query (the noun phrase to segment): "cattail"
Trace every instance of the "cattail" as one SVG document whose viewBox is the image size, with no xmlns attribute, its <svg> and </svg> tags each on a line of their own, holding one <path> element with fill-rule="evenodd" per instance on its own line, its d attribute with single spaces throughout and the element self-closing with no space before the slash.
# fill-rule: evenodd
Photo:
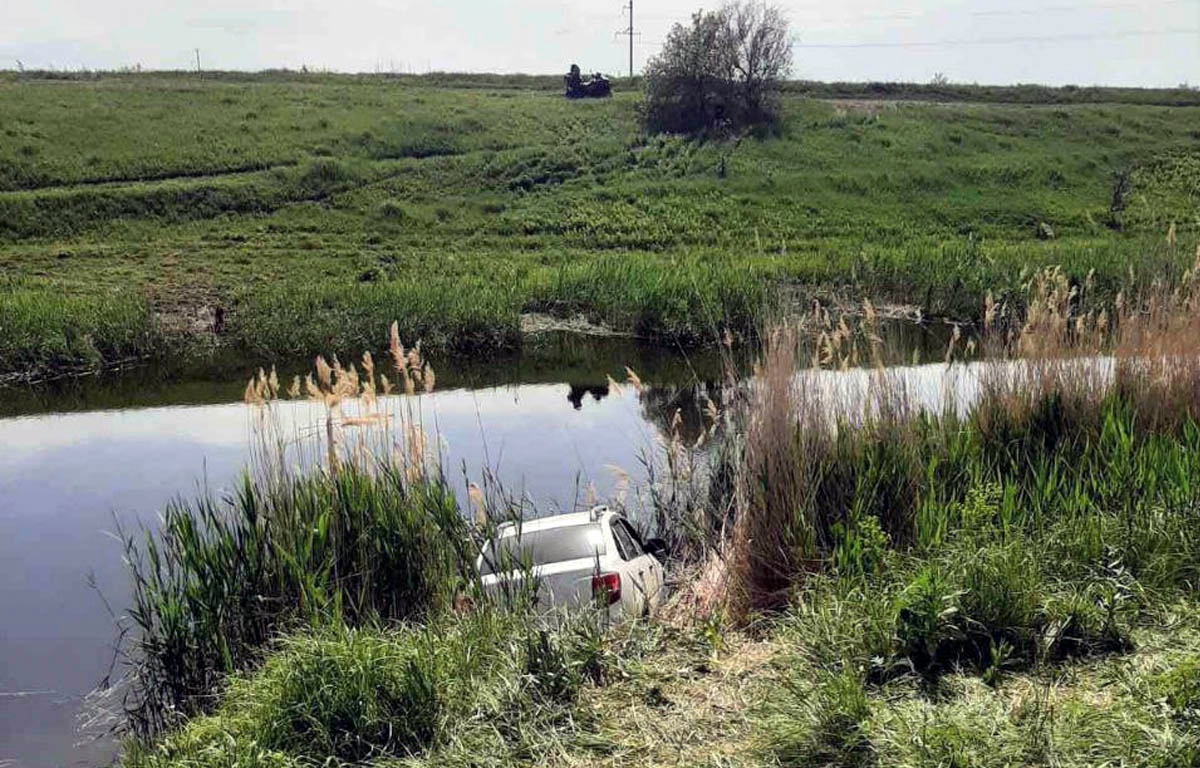
<svg viewBox="0 0 1200 768">
<path fill-rule="evenodd" d="M 435 385 L 436 377 L 433 369 L 427 362 L 424 367 L 424 390 L 427 394 L 433 392 Z"/>
<path fill-rule="evenodd" d="M 317 374 L 317 379 L 322 389 L 328 391 L 332 389 L 333 383 L 333 370 L 325 360 L 323 356 L 317 356 L 315 363 Z"/>
<path fill-rule="evenodd" d="M 719 417 L 719 412 L 716 405 L 711 398 L 705 395 L 704 399 L 705 403 L 704 408 L 704 414 L 709 420 L 710 424 L 714 426 L 717 424 Z"/>
<path fill-rule="evenodd" d="M 243 395 L 243 399 L 246 404 L 257 404 L 259 401 L 255 378 L 251 377 L 248 382 Z"/>
<path fill-rule="evenodd" d="M 306 374 L 304 381 L 306 394 L 309 398 L 316 401 L 320 401 L 324 399 L 321 391 L 314 382 L 311 374 Z"/>
<path fill-rule="evenodd" d="M 958 324 L 954 324 L 951 339 L 948 345 L 945 357 L 945 363 L 950 363 L 953 357 L 957 344 L 961 337 L 961 329 Z"/>
<path fill-rule="evenodd" d="M 636 390 L 640 391 L 642 387 L 642 382 L 635 372 L 630 367 L 626 366 L 625 369 L 628 383 Z"/>
<path fill-rule="evenodd" d="M 393 322 L 390 327 L 389 334 L 389 353 L 392 358 L 394 369 L 398 372 L 403 370 L 405 363 L 405 351 L 399 339 L 398 322 Z"/>
<path fill-rule="evenodd" d="M 273 365 L 267 380 L 272 399 L 277 399 L 280 388 L 276 367 Z"/>
<path fill-rule="evenodd" d="M 630 486 L 630 477 L 629 473 L 619 466 L 610 464 L 605 466 L 615 478 L 614 492 L 618 503 L 622 501 Z"/>
<path fill-rule="evenodd" d="M 386 375 L 380 374 L 380 383 L 383 394 L 386 396 L 390 395 L 393 390 L 393 385 Z"/>
<path fill-rule="evenodd" d="M 289 398 L 296 399 L 301 395 L 301 381 L 298 375 L 293 378 L 292 383 L 287 392 Z"/>
<path fill-rule="evenodd" d="M 1167 236 L 1167 243 L 1170 248 L 1174 248 L 1176 243 L 1176 226 L 1175 222 L 1171 222 L 1168 229 Z"/>
<path fill-rule="evenodd" d="M 622 385 L 615 381 L 610 375 L 606 374 L 607 385 L 614 396 L 620 397 L 623 393 L 623 389 Z"/>
<path fill-rule="evenodd" d="M 871 324 L 875 324 L 877 317 L 876 312 L 872 304 L 868 299 L 864 298 L 863 305 L 864 316 L 867 322 Z"/>
<path fill-rule="evenodd" d="M 479 486 L 472 482 L 468 485 L 468 498 L 471 506 L 474 512 L 476 525 L 481 528 L 487 525 L 487 520 L 486 507 L 484 495 Z"/>
<path fill-rule="evenodd" d="M 984 329 L 990 331 L 994 326 L 997 308 L 992 291 L 988 290 L 985 299 Z"/>
</svg>

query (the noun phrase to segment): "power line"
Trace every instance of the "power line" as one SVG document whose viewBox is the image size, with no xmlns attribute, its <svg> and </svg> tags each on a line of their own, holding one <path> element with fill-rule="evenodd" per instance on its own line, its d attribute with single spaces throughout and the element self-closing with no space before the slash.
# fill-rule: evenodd
<svg viewBox="0 0 1200 768">
<path fill-rule="evenodd" d="M 1039 8 L 983 10 L 960 13 L 951 10 L 951 14 L 975 17 L 1034 16 L 1048 13 L 1087 10 L 1137 9 L 1144 12 L 1151 11 L 1160 6 L 1187 4 L 1193 4 L 1196 0 L 1159 0 L 1154 3 L 1120 2 L 1093 4 L 1074 4 L 1047 6 Z M 839 21 L 878 20 L 907 20 L 926 19 L 940 14 L 939 10 L 931 13 L 912 13 L 908 12 L 888 13 L 867 13 L 844 16 L 840 15 L 828 17 Z M 660 14 L 641 14 L 640 18 L 645 19 L 675 21 L 683 24 L 688 20 L 678 15 Z M 829 7 L 814 7 L 792 9 L 796 15 L 802 17 L 807 13 L 825 13 Z"/>
<path fill-rule="evenodd" d="M 1065 34 L 1042 36 L 1025 36 L 938 40 L 934 41 L 858 43 L 840 44 L 817 44 L 793 43 L 793 47 L 811 49 L 903 48 L 912 47 L 948 47 L 968 45 L 1000 45 L 1026 43 L 1077 42 L 1155 36 L 1194 35 L 1200 34 L 1200 28 L 1187 29 L 1159 30 L 1136 30 L 1127 32 L 1088 34 Z"/>
<path fill-rule="evenodd" d="M 1078 42 L 1156 36 L 1200 35 L 1200 28 L 1193 29 L 1151 30 L 1139 30 L 1126 32 L 1089 34 L 1068 34 L 1044 36 L 1027 36 L 963 39 L 951 39 L 932 41 L 858 43 L 837 44 L 802 43 L 797 40 L 791 44 L 793 48 L 816 49 L 849 49 L 927 47 L 949 47 L 969 45 L 994 45 L 1054 42 Z M 653 45 L 664 45 L 666 40 L 652 40 L 647 43 Z"/>
</svg>

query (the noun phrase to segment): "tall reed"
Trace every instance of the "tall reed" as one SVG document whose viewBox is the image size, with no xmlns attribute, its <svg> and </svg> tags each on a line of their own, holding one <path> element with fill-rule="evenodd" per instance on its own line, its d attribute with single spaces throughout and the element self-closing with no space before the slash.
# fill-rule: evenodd
<svg viewBox="0 0 1200 768">
<path fill-rule="evenodd" d="M 314 401 L 322 417 L 307 433 L 288 434 L 282 415 L 298 408 L 279 399 L 284 391 L 275 374 L 262 372 L 248 383 L 246 393 L 257 441 L 252 464 L 230 496 L 175 503 L 167 507 L 158 529 L 124 536 L 126 557 L 134 587 L 126 657 L 131 667 L 124 703 L 132 731 L 147 736 L 210 706 L 210 696 L 226 675 L 255 664 L 268 641 L 285 629 L 332 624 L 362 625 L 395 620 L 413 620 L 449 610 L 455 595 L 468 581 L 475 548 L 454 496 L 427 448 L 416 395 L 434 388 L 435 375 L 417 349 L 405 350 L 394 325 L 391 341 L 393 383 L 366 354 L 361 371 L 317 358 L 315 373 L 291 383 L 290 395 Z M 415 397 L 385 398 L 394 386 Z"/>
<path fill-rule="evenodd" d="M 959 523 L 952 512 L 970 488 L 992 483 L 1000 487 L 999 525 L 1041 531 L 1064 519 L 1078 519 L 1080 530 L 1150 567 L 1138 550 L 1157 546 L 1145 526 L 1165 505 L 1180 512 L 1199 500 L 1189 474 L 1198 465 L 1195 449 L 1200 399 L 1194 281 L 1191 272 L 1176 286 L 1158 286 L 1138 297 L 1121 297 L 1110 307 L 1088 307 L 1084 286 L 1074 286 L 1055 269 L 1030 280 L 1027 308 L 1019 319 L 1004 307 L 986 306 L 987 323 L 979 340 L 951 339 L 942 403 L 920 408 L 901 372 L 879 368 L 834 380 L 818 369 L 798 369 L 799 334 L 785 327 L 771 334 L 739 422 L 746 438 L 732 532 L 733 554 L 729 568 L 730 599 L 742 612 L 784 606 L 805 576 L 843 561 L 876 526 L 897 549 L 937 547 Z M 819 364 L 848 368 L 858 355 L 847 346 L 878 338 L 867 310 L 857 330 L 826 320 L 816 359 Z M 953 363 L 958 351 L 977 343 L 992 356 L 986 364 Z M 1177 583 L 1193 571 L 1182 564 L 1166 581 Z M 1120 517 L 1124 535 L 1108 524 Z"/>
</svg>

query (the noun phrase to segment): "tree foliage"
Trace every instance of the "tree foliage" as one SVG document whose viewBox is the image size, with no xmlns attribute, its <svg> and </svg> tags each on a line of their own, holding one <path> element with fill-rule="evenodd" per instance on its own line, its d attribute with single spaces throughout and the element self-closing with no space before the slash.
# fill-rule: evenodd
<svg viewBox="0 0 1200 768">
<path fill-rule="evenodd" d="M 780 9 L 755 0 L 728 3 L 719 10 L 694 14 L 690 25 L 676 24 L 671 30 L 661 53 L 648 63 L 645 73 L 645 101 L 642 114 L 643 125 L 652 132 L 697 133 L 711 129 L 736 129 L 773 124 L 779 117 L 779 84 L 791 72 L 792 56 L 788 23 Z"/>
</svg>

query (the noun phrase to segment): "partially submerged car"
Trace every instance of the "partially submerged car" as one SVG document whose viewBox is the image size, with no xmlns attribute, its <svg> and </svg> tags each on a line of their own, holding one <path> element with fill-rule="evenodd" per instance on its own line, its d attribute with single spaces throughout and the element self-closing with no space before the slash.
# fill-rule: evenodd
<svg viewBox="0 0 1200 768">
<path fill-rule="evenodd" d="M 613 619 L 619 620 L 648 614 L 662 599 L 664 591 L 663 542 L 657 539 L 643 541 L 633 526 L 621 515 L 604 505 L 586 511 L 502 525 L 478 556 L 477 565 L 485 592 L 494 593 L 530 589 L 539 611 L 544 613 L 576 607 L 594 602 Z"/>
</svg>

